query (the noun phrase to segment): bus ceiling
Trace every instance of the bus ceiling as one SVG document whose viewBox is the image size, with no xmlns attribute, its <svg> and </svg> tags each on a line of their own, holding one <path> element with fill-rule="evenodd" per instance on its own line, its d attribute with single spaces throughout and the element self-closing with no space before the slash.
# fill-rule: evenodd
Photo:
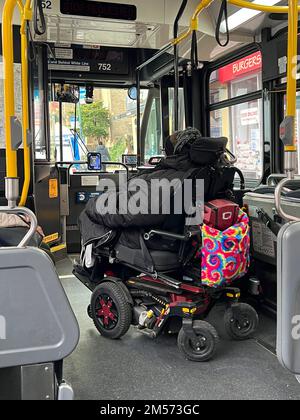
<svg viewBox="0 0 300 420">
<path fill-rule="evenodd" d="M 74 15 L 74 8 L 64 9 L 62 5 L 66 3 L 75 3 L 62 0 L 52 0 L 46 2 L 45 13 L 48 30 L 43 37 L 36 36 L 36 40 L 60 43 L 84 44 L 88 46 L 114 46 L 131 48 L 154 49 L 160 49 L 172 38 L 174 21 L 182 0 L 153 0 L 149 2 L 132 0 L 125 2 L 136 8 L 136 19 L 124 20 L 124 16 L 120 16 L 120 19 L 102 18 L 95 18 L 93 9 L 87 12 L 78 6 L 75 10 L 78 15 Z M 199 29 L 200 33 L 198 37 L 199 49 L 199 60 L 204 61 L 212 61 L 246 44 L 252 43 L 255 37 L 258 41 L 262 27 L 268 27 L 272 28 L 286 26 L 286 22 L 279 22 L 262 13 L 253 15 L 253 19 L 238 27 L 234 28 L 234 15 L 239 12 L 238 8 L 232 5 L 228 5 L 228 13 L 231 20 L 230 42 L 225 48 L 221 48 L 217 43 L 215 38 L 216 24 L 220 8 L 220 2 L 213 2 L 199 17 Z M 189 27 L 191 15 L 199 3 L 199 0 L 190 0 L 180 21 L 179 33 L 183 32 Z M 181 57 L 190 58 L 190 40 L 181 43 L 179 51 Z M 80 0 L 78 4 L 84 3 L 84 8 L 88 2 Z M 118 0 L 113 3 L 125 3 L 124 0 Z M 243 13 L 247 13 L 246 8 Z"/>
<path fill-rule="evenodd" d="M 109 46 L 113 47 L 151 49 L 160 49 L 172 38 L 174 21 L 182 0 L 151 0 L 151 2 L 132 0 L 126 0 L 126 4 L 133 6 L 129 10 L 127 6 L 122 9 L 123 0 L 114 0 L 114 4 L 120 4 L 118 10 L 108 8 L 100 12 L 107 18 L 100 18 L 96 17 L 99 10 L 94 6 L 100 2 L 79 0 L 75 2 L 65 0 L 47 0 L 43 2 L 47 30 L 43 36 L 35 35 L 33 40 L 64 45 L 71 44 L 77 44 L 89 47 Z M 219 47 L 215 38 L 215 23 L 218 17 L 221 2 L 213 2 L 207 9 L 202 12 L 199 18 L 199 61 L 212 61 L 246 44 L 251 43 L 259 35 L 262 27 L 280 28 L 288 23 L 272 19 L 266 14 L 262 13 L 253 17 L 253 19 L 242 25 L 231 30 L 230 41 L 226 48 Z M 189 26 L 189 19 L 199 2 L 198 0 L 190 0 L 180 21 L 179 33 L 184 32 Z M 180 57 L 189 58 L 190 52 L 190 40 L 181 43 L 179 51 Z M 238 9 L 230 4 L 228 10 L 229 17 L 234 16 Z M 19 24 L 19 14 L 17 10 L 14 17 L 14 24 Z M 1 2 L 0 11 L 2 16 L 3 2 Z M 110 5 L 112 3 L 104 1 L 100 4 L 106 3 Z"/>
<path fill-rule="evenodd" d="M 116 0 L 113 4 L 121 4 L 117 11 L 112 9 L 108 6 L 103 10 L 103 3 L 82 1 L 76 1 L 76 9 L 73 2 L 60 0 L 47 1 L 47 7 L 44 8 L 48 29 L 42 41 L 92 45 L 104 45 L 135 48 L 146 48 L 159 49 L 169 40 L 172 34 L 174 22 L 181 0 L 153 0 L 149 2 L 141 1 L 126 1 L 124 7 L 124 14 L 121 5 L 123 1 Z M 189 19 L 199 1 L 193 0 L 189 4 L 184 15 L 181 20 L 181 31 L 189 27 Z M 213 35 L 213 25 L 208 14 L 204 13 L 201 19 L 206 32 Z M 107 18 L 98 18 L 95 3 L 99 4 L 101 15 Z M 38 36 L 35 40 L 41 40 Z"/>
</svg>

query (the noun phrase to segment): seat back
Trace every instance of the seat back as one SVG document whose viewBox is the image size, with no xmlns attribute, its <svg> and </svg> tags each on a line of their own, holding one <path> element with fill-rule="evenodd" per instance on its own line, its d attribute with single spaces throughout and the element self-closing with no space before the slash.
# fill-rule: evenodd
<svg viewBox="0 0 300 420">
<path fill-rule="evenodd" d="M 300 229 L 300 222 L 291 222 L 283 226 L 280 231 L 278 237 L 277 266 L 277 352 L 277 356 L 281 364 L 291 372 L 296 375 L 300 375 L 300 284 L 299 261 Z"/>
<path fill-rule="evenodd" d="M 28 230 L 28 228 L 24 227 L 1 227 L 0 230 L 0 247 L 13 247 L 18 246 L 18 245 L 24 237 Z M 32 239 L 31 240 L 29 245 L 35 247 L 39 247 L 41 244 L 43 237 L 37 233 L 36 233 Z"/>
<path fill-rule="evenodd" d="M 79 338 L 79 329 L 78 324 L 56 272 L 53 263 L 45 253 L 35 248 L 0 248 L 0 368 L 43 363 L 59 361 L 70 355 L 77 345 Z"/>
<path fill-rule="evenodd" d="M 193 143 L 190 147 L 189 155 L 192 162 L 198 165 L 211 165 L 215 163 L 220 158 L 222 154 L 225 154 L 228 141 L 227 137 L 213 138 L 206 137 L 202 137 Z"/>
</svg>

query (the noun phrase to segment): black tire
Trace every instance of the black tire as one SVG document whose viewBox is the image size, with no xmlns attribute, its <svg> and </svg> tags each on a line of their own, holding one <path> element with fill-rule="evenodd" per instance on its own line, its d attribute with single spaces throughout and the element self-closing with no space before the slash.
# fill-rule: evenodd
<svg viewBox="0 0 300 420">
<path fill-rule="evenodd" d="M 248 304 L 244 303 L 238 303 L 226 310 L 224 317 L 224 321 L 225 329 L 228 335 L 233 339 L 238 341 L 242 341 L 250 338 L 254 334 L 257 329 L 259 321 L 258 315 L 256 311 L 253 307 Z M 235 308 L 238 314 L 238 318 L 235 312 Z"/>
<path fill-rule="evenodd" d="M 126 298 L 123 289 L 116 284 L 109 282 L 102 282 L 94 291 L 91 298 L 91 315 L 96 328 L 102 336 L 113 339 L 118 339 L 127 333 L 132 321 L 132 309 Z"/>
<path fill-rule="evenodd" d="M 90 305 L 88 305 L 87 309 L 87 313 L 89 317 L 89 318 L 93 319 L 91 307 L 91 303 Z"/>
<path fill-rule="evenodd" d="M 183 327 L 178 334 L 178 345 L 179 349 L 187 359 L 192 361 L 199 362 L 206 362 L 210 360 L 214 355 L 219 341 L 219 337 L 217 331 L 212 325 L 205 321 L 195 320 L 193 323 L 193 328 L 195 333 L 198 337 L 200 341 L 194 341 L 186 335 Z"/>
</svg>

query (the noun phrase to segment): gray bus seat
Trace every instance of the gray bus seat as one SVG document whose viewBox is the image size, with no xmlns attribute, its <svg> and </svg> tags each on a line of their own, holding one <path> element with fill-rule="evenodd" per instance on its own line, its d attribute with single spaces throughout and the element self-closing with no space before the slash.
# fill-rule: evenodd
<svg viewBox="0 0 300 420">
<path fill-rule="evenodd" d="M 0 315 L 2 322 L 2 333 L 0 330 L 0 368 L 57 361 L 66 358 L 75 348 L 79 339 L 79 330 L 77 322 L 50 258 L 43 252 L 35 248 L 0 248 Z"/>
<path fill-rule="evenodd" d="M 1 227 L 0 230 L 0 247 L 6 247 L 17 246 L 25 235 L 28 230 L 28 228 L 24 227 Z M 43 238 L 40 234 L 36 232 L 34 236 L 31 240 L 29 244 L 29 246 L 36 247 L 40 247 L 40 246 L 42 242 Z"/>
<path fill-rule="evenodd" d="M 276 237 L 267 226 L 265 226 L 259 218 L 257 211 L 261 209 L 273 220 L 279 223 L 280 227 L 287 222 L 277 217 L 275 209 L 275 187 L 269 186 L 261 186 L 253 192 L 246 193 L 243 200 L 244 205 L 248 208 L 250 218 L 252 237 L 252 253 L 254 258 L 259 261 L 270 264 L 276 267 L 277 263 L 276 261 L 277 241 Z M 300 194 L 298 190 L 284 192 L 282 196 L 282 205 L 284 210 L 289 214 L 296 216 L 300 218 Z"/>
<path fill-rule="evenodd" d="M 277 355 L 280 363 L 299 378 L 300 372 L 300 272 L 299 268 L 300 248 L 300 222 L 290 222 L 280 229 L 278 240 L 278 260 L 277 275 L 278 279 L 277 302 Z"/>
<path fill-rule="evenodd" d="M 27 232 L 28 232 L 28 228 L 24 227 L 0 227 L 0 247 L 16 247 L 21 241 L 24 237 Z M 32 247 L 36 247 L 44 251 L 50 257 L 54 264 L 56 263 L 54 256 L 51 252 L 49 245 L 43 242 L 43 237 L 37 232 L 35 232 L 28 245 Z"/>
</svg>

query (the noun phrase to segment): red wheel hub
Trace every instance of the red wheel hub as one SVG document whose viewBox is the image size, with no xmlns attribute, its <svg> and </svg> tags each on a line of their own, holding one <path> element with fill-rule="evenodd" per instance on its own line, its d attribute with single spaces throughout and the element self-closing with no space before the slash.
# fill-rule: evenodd
<svg viewBox="0 0 300 420">
<path fill-rule="evenodd" d="M 115 315 L 111 310 L 113 303 L 112 301 L 108 300 L 107 302 L 101 297 L 100 299 L 99 297 L 100 307 L 100 308 L 97 313 L 98 317 L 102 317 L 103 318 L 103 322 L 106 327 L 109 323 L 109 320 L 115 321 L 116 319 Z"/>
</svg>

